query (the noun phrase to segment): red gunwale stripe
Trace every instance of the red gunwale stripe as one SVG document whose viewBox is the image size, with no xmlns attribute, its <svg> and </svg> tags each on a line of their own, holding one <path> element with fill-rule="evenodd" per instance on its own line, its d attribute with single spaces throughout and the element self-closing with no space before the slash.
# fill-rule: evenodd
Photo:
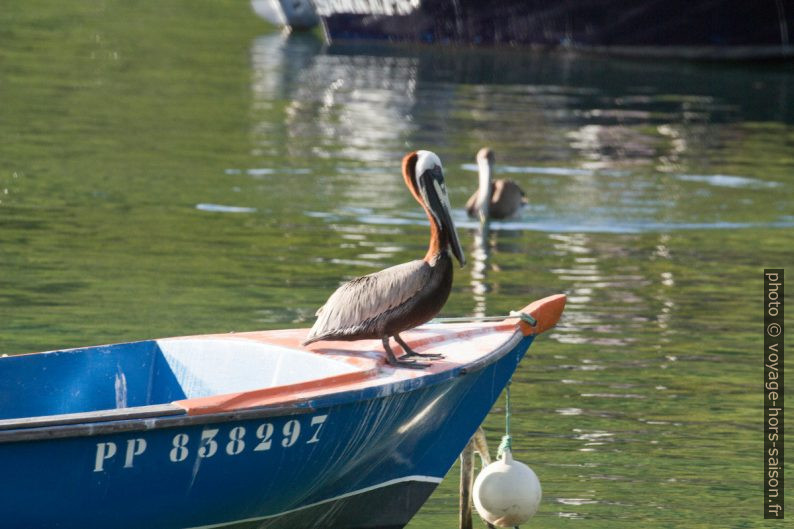
<svg viewBox="0 0 794 529">
<path fill-rule="evenodd" d="M 173 404 L 186 410 L 189 415 L 219 413 L 259 406 L 273 402 L 282 402 L 287 403 L 293 400 L 297 400 L 318 389 L 331 389 L 341 386 L 348 385 L 368 379 L 378 374 L 378 367 L 373 367 L 372 369 L 312 380 L 301 383 L 261 389 L 243 392 L 174 401 Z"/>
</svg>

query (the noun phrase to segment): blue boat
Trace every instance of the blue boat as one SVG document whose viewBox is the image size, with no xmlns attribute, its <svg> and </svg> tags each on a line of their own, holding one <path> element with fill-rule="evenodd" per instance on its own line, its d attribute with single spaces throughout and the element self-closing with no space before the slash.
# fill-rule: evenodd
<svg viewBox="0 0 794 529">
<path fill-rule="evenodd" d="M 535 318 L 513 318 L 496 322 L 430 323 L 402 335 L 413 349 L 445 355 L 424 370 L 388 366 L 380 341 L 325 342 L 299 347 L 308 330 L 300 329 L 171 338 L 0 358 L 0 525 L 5 528 L 291 528 L 397 528 L 406 525 L 444 477 L 497 398 L 535 337 L 558 322 L 566 297 L 558 294 L 532 303 L 520 311 Z"/>
</svg>

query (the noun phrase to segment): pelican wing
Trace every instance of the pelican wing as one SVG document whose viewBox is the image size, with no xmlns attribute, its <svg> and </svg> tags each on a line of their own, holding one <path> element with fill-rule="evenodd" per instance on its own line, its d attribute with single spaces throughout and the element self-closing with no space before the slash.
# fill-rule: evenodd
<svg viewBox="0 0 794 529">
<path fill-rule="evenodd" d="M 512 216 L 518 212 L 523 205 L 527 203 L 526 196 L 522 189 L 513 180 L 500 180 L 494 181 L 494 189 L 491 204 L 491 217 L 497 219 L 507 218 Z"/>
<path fill-rule="evenodd" d="M 403 305 L 420 291 L 430 280 L 432 269 L 430 265 L 421 259 L 387 268 L 381 271 L 354 279 L 340 286 L 329 298 L 325 305 L 317 311 L 318 318 L 303 344 L 328 338 L 348 336 L 371 332 L 377 325 L 378 319 L 386 313 Z"/>
<path fill-rule="evenodd" d="M 494 182 L 494 186 L 492 188 L 493 195 L 492 196 L 492 203 L 498 202 L 504 200 L 514 200 L 519 199 L 523 203 L 527 202 L 526 195 L 517 183 L 512 180 L 503 180 L 501 179 Z"/>
</svg>

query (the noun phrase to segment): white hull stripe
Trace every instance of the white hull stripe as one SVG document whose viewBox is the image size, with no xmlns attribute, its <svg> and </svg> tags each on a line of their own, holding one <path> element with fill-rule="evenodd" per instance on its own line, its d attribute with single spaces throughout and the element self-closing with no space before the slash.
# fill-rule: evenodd
<svg viewBox="0 0 794 529">
<path fill-rule="evenodd" d="M 209 529 L 218 528 L 243 523 L 252 522 L 274 518 L 320 505 L 357 495 L 381 488 L 404 482 L 415 482 L 440 483 L 443 478 L 429 476 L 415 475 L 395 479 L 327 499 L 275 514 L 232 521 L 209 525 L 192 527 L 187 529 Z"/>
</svg>

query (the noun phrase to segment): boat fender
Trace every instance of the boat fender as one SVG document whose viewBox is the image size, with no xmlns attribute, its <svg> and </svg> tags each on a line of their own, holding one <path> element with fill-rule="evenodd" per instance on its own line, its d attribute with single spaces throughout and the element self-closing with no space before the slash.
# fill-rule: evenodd
<svg viewBox="0 0 794 529">
<path fill-rule="evenodd" d="M 513 459 L 511 450 L 505 449 L 502 458 L 483 468 L 475 480 L 473 490 L 473 500 L 478 513 L 486 521 L 498 527 L 514 527 L 526 522 L 537 512 L 542 496 L 541 485 L 534 471 L 528 466 Z"/>
</svg>

